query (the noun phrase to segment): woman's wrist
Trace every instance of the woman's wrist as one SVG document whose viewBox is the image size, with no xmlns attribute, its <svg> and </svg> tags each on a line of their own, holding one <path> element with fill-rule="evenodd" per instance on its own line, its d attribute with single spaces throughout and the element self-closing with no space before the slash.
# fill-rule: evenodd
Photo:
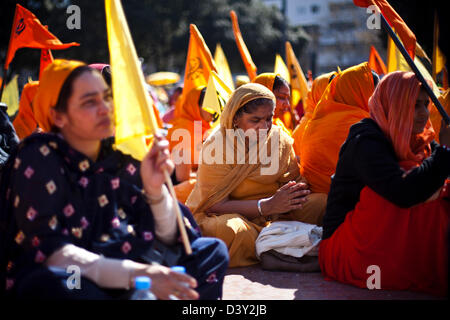
<svg viewBox="0 0 450 320">
<path fill-rule="evenodd" d="M 165 198 L 165 187 L 164 185 L 160 185 L 162 186 L 158 189 L 153 189 L 155 188 L 150 189 L 148 188 L 144 188 L 143 193 L 146 199 L 147 203 L 151 204 L 152 205 L 159 203 Z"/>
<path fill-rule="evenodd" d="M 261 199 L 257 202 L 259 202 L 259 207 L 261 211 L 260 210 L 260 215 L 264 217 L 265 216 L 267 216 L 271 214 L 271 204 L 270 199 L 272 198 L 263 198 L 265 199 Z"/>
</svg>

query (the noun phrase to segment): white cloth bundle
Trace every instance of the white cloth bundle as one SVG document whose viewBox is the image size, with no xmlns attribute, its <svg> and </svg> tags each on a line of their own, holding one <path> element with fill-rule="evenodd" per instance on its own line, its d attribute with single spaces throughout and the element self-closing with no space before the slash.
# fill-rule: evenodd
<svg viewBox="0 0 450 320">
<path fill-rule="evenodd" d="M 278 252 L 287 255 L 299 258 L 305 255 L 317 256 L 319 244 L 322 236 L 322 227 L 318 227 L 317 225 L 309 224 L 296 221 L 277 221 L 272 223 L 268 226 L 262 229 L 255 243 L 257 257 L 259 258 L 262 253 L 273 249 Z"/>
</svg>

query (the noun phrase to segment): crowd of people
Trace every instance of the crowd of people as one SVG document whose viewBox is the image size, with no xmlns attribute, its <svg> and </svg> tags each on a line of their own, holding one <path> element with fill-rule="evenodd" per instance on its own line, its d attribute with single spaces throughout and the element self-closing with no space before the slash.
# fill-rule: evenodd
<svg viewBox="0 0 450 320">
<path fill-rule="evenodd" d="M 2 274 L 8 296 L 19 298 L 128 299 L 136 276 L 147 275 L 152 279 L 152 290 L 160 300 L 175 296 L 181 299 L 220 299 L 226 269 L 262 263 L 270 269 L 283 270 L 285 263 L 277 256 L 256 256 L 255 243 L 262 229 L 277 221 L 296 221 L 323 227 L 323 236 L 315 263 L 325 278 L 362 287 L 367 287 L 368 267 L 375 265 L 382 269 L 382 289 L 411 290 L 443 295 L 448 292 L 448 220 L 450 212 L 450 127 L 438 119 L 433 124 L 429 115 L 436 111 L 415 73 L 399 71 L 380 76 L 371 70 L 367 62 L 349 68 L 320 75 L 314 79 L 299 115 L 290 104 L 291 89 L 288 81 L 275 73 L 264 73 L 233 90 L 219 118 L 202 108 L 206 87 L 197 87 L 188 92 L 177 86 L 172 89 L 166 114 L 155 113 L 161 126 L 168 129 L 166 135 L 156 135 L 149 151 L 141 162 L 114 148 L 114 112 L 110 72 L 107 65 L 87 65 L 78 61 L 56 60 L 45 69 L 40 81 L 27 84 L 22 91 L 19 111 L 12 125 L 5 116 L 0 124 L 1 172 Z M 164 179 L 164 169 L 170 172 L 193 251 L 189 256 L 184 252 L 176 222 L 175 208 Z M 80 266 L 83 290 L 67 290 L 67 268 L 70 264 Z M 168 262 L 154 259 L 155 246 L 167 248 L 175 264 L 185 266 L 187 274 L 173 272 Z M 259 150 L 268 150 L 271 161 L 276 161 L 275 169 L 265 173 L 264 169 L 274 164 L 262 161 Z M 450 108 L 448 90 L 439 97 L 448 113 Z M 188 161 L 176 164 L 171 157 L 182 152 Z M 194 140 L 196 127 L 201 129 L 201 141 Z M 188 148 L 179 149 L 181 139 L 189 140 Z M 251 131 L 267 133 L 252 138 Z M 179 129 L 190 134 L 180 138 Z"/>
</svg>

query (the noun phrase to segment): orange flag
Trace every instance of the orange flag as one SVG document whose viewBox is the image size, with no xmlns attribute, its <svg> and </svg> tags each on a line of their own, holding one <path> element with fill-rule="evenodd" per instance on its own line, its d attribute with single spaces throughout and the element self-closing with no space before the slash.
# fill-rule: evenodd
<svg viewBox="0 0 450 320">
<path fill-rule="evenodd" d="M 190 37 L 186 62 L 184 80 L 183 90 L 181 98 L 179 100 L 180 105 L 183 106 L 186 97 L 191 90 L 200 86 L 207 86 L 210 73 L 213 71 L 218 72 L 210 51 L 198 29 L 194 24 L 190 24 Z"/>
<path fill-rule="evenodd" d="M 390 5 L 386 0 L 353 0 L 355 5 L 362 7 L 367 7 L 371 5 L 375 5 L 378 7 L 390 26 L 395 29 L 398 34 L 404 45 L 406 50 L 412 59 L 414 60 L 415 55 L 416 39 L 415 35 L 409 28 L 403 20 L 398 14 Z"/>
<path fill-rule="evenodd" d="M 41 49 L 40 65 L 39 80 L 41 77 L 41 75 L 43 71 L 47 66 L 53 62 L 53 57 L 50 49 Z"/>
<path fill-rule="evenodd" d="M 387 74 L 387 70 L 386 66 L 381 57 L 377 51 L 374 46 L 371 46 L 369 58 L 368 63 L 369 61 L 369 67 L 379 75 L 383 75 Z"/>
<path fill-rule="evenodd" d="M 10 63 L 13 59 L 16 51 L 20 48 L 25 47 L 43 49 L 65 49 L 72 46 L 79 46 L 79 44 L 75 42 L 69 43 L 63 43 L 43 26 L 33 13 L 16 3 L 16 8 L 10 38 L 5 64 L 5 69 L 8 69 Z"/>
<path fill-rule="evenodd" d="M 257 68 L 252 59 L 244 41 L 241 34 L 238 22 L 237 16 L 234 10 L 231 10 L 230 13 L 234 33 L 236 42 L 239 50 L 250 80 L 251 82 L 257 75 Z"/>
</svg>

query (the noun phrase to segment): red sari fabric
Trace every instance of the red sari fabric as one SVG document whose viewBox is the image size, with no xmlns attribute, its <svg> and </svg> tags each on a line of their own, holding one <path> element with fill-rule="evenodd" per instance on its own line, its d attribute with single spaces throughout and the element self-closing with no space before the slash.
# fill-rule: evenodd
<svg viewBox="0 0 450 320">
<path fill-rule="evenodd" d="M 444 295 L 448 292 L 447 241 L 448 224 L 450 211 L 450 180 L 447 180 L 437 199 L 406 209 L 400 208 L 382 197 L 366 186 L 362 189 L 359 202 L 354 209 L 348 213 L 345 220 L 330 238 L 326 239 L 321 242 L 319 253 L 319 260 L 322 272 L 327 280 L 333 280 L 354 285 L 366 289 L 368 280 L 374 273 L 368 267 L 374 264 L 380 268 L 380 277 L 381 289 L 419 291 L 439 295 Z"/>
</svg>

